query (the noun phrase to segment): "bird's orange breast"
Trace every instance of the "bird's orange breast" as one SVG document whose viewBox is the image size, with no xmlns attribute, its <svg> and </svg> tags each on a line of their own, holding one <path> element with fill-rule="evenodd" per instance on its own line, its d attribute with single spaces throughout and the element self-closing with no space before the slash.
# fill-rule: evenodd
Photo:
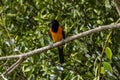
<svg viewBox="0 0 120 80">
<path fill-rule="evenodd" d="M 50 31 L 51 35 L 51 36 L 54 42 L 57 42 L 63 39 L 62 30 L 62 29 L 59 25 L 58 30 L 57 32 L 53 32 L 51 27 Z"/>
</svg>

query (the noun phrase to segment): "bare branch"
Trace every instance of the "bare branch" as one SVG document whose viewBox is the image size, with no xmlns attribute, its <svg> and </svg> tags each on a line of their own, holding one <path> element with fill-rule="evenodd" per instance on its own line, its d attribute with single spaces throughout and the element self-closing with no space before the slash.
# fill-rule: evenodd
<svg viewBox="0 0 120 80">
<path fill-rule="evenodd" d="M 34 50 L 29 52 L 18 55 L 14 55 L 2 57 L 0 57 L 0 60 L 8 59 L 19 58 L 26 58 L 31 56 L 35 54 L 39 54 L 44 51 L 46 51 L 50 49 L 58 46 L 63 44 L 77 39 L 83 37 L 87 36 L 91 34 L 99 32 L 105 30 L 111 29 L 120 28 L 120 23 L 116 24 L 114 24 L 102 26 L 98 27 L 94 29 L 88 30 L 90 31 L 83 32 L 73 36 L 67 38 L 63 41 L 58 41 L 60 42 L 54 43 L 51 47 L 50 45 L 37 49 Z"/>
</svg>

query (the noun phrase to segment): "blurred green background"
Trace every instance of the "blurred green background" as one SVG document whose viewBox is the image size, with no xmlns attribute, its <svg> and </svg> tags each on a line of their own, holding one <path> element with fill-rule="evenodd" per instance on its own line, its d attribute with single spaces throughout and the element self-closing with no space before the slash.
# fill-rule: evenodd
<svg viewBox="0 0 120 80">
<path fill-rule="evenodd" d="M 57 19 L 60 23 L 60 25 L 64 26 L 64 30 L 67 37 L 98 27 L 98 26 L 107 25 L 114 23 L 119 19 L 119 16 L 114 5 L 113 0 L 57 0 L 0 0 L 0 56 L 14 55 L 23 53 L 46 46 L 52 41 L 50 37 L 49 36 L 49 28 L 48 24 L 50 20 Z M 57 48 L 52 49 L 42 53 L 43 54 L 33 55 L 34 56 L 28 58 L 14 71 L 9 75 L 4 76 L 9 80 L 100 80 L 98 79 L 107 80 L 119 80 L 120 78 L 120 29 L 117 29 L 113 31 L 107 44 L 107 49 L 106 47 L 105 52 L 102 57 L 103 58 L 100 57 L 102 52 L 105 41 L 111 30 L 109 30 L 90 35 L 73 41 L 66 44 L 65 45 L 64 50 L 65 60 L 65 64 L 63 65 L 60 64 L 58 54 Z M 16 59 L 13 59 L 9 60 L 1 60 L 0 63 L 0 75 L 15 62 L 17 61 Z M 102 59 L 102 64 L 100 63 L 100 59 Z M 111 55 L 111 59 L 110 57 L 109 55 Z"/>
</svg>

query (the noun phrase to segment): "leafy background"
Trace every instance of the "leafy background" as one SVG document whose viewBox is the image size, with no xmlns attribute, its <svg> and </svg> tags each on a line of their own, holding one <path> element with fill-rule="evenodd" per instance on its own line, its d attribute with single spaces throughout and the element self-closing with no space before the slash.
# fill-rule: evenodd
<svg viewBox="0 0 120 80">
<path fill-rule="evenodd" d="M 49 33 L 49 28 L 48 24 L 50 20 L 56 19 L 59 21 L 62 26 L 64 26 L 64 30 L 66 34 L 66 37 L 68 37 L 97 27 L 102 25 L 106 25 L 115 23 L 119 18 L 119 16 L 114 5 L 113 0 L 71 0 L 67 1 L 63 0 L 0 0 L 0 56 L 3 56 L 19 54 L 27 52 L 47 45 L 52 41 L 48 35 Z M 104 52 L 102 57 L 100 57 L 107 37 L 111 31 L 112 30 L 109 30 L 90 35 L 83 38 L 81 38 L 72 42 L 67 43 L 64 48 L 65 60 L 65 64 L 62 66 L 59 62 L 58 56 L 58 52 L 56 48 L 47 51 L 42 53 L 42 54 L 35 55 L 26 59 L 18 68 L 9 75 L 6 75 L 6 78 L 10 80 L 55 80 L 59 79 L 63 80 L 93 80 L 100 79 L 111 80 L 120 79 L 120 43 L 120 33 L 120 29 L 118 29 L 113 31 L 108 42 L 107 47 Z M 11 65 L 17 61 L 14 59 L 12 60 L 6 60 L 0 61 L 0 74 L 1 74 Z M 102 61 L 99 60 L 102 59 Z"/>
</svg>

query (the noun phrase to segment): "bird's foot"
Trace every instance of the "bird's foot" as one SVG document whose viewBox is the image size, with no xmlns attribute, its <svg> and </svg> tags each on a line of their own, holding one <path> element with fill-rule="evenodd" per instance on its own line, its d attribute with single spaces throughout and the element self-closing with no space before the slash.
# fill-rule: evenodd
<svg viewBox="0 0 120 80">
<path fill-rule="evenodd" d="M 65 43 L 64 39 L 60 40 L 62 41 L 62 45 L 65 45 Z"/>
<path fill-rule="evenodd" d="M 53 46 L 53 42 L 50 42 L 49 46 L 52 47 Z"/>
</svg>

